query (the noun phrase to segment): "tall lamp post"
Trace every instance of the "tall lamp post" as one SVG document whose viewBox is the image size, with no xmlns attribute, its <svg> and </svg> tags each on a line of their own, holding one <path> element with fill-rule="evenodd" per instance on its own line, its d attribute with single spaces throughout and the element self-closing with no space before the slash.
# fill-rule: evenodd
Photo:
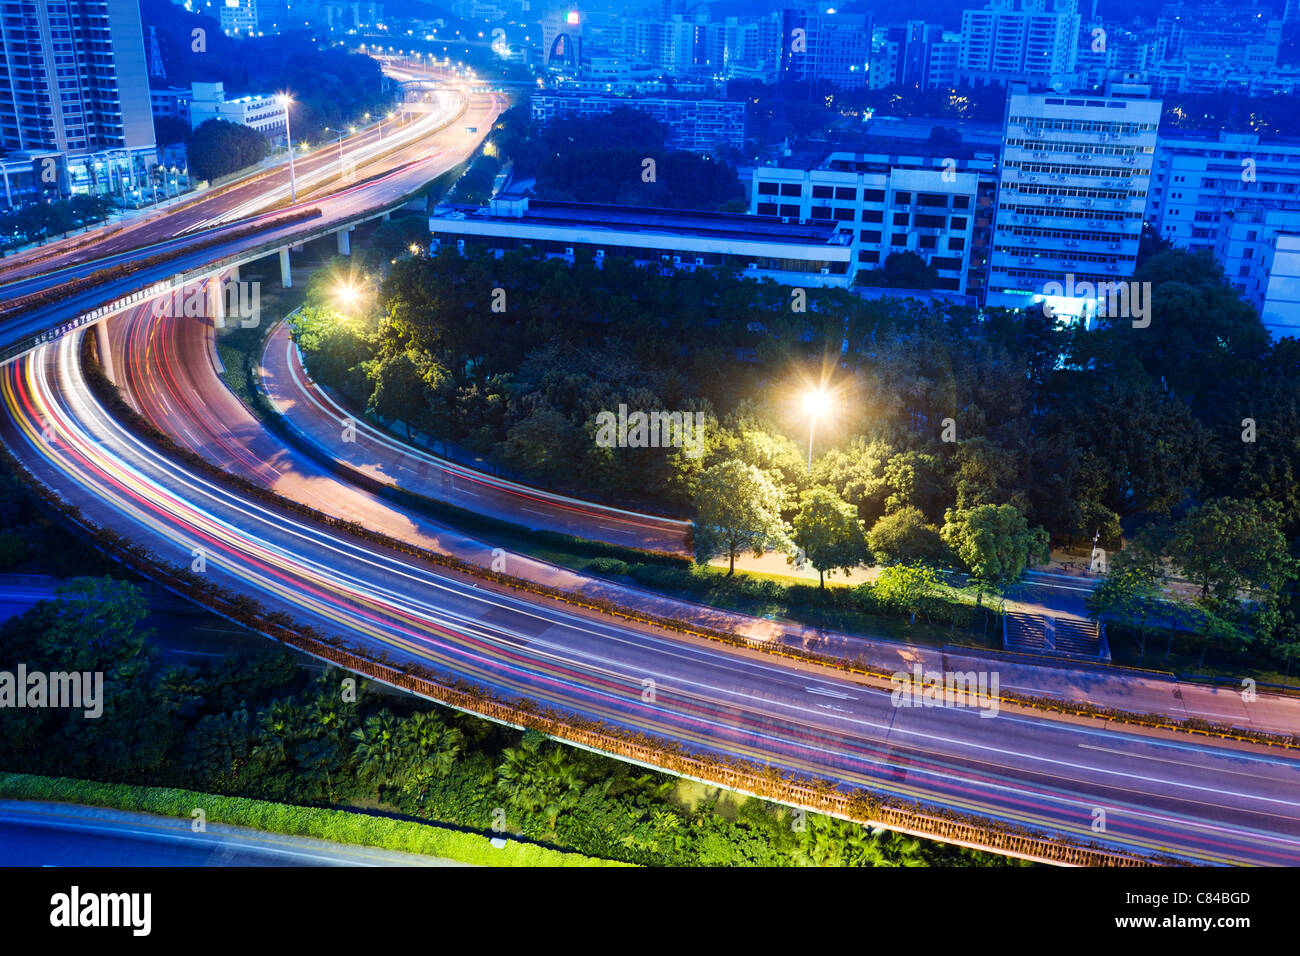
<svg viewBox="0 0 1300 956">
<path fill-rule="evenodd" d="M 281 94 L 279 100 L 284 110 L 286 130 L 286 143 L 288 151 L 291 193 L 291 201 L 296 203 L 296 183 L 294 163 L 293 147 L 290 130 L 289 107 L 293 100 L 286 94 Z"/>
<path fill-rule="evenodd" d="M 820 388 L 805 393 L 803 397 L 803 406 L 805 414 L 809 416 L 809 437 L 808 470 L 811 475 L 815 425 L 818 418 L 823 417 L 829 409 L 830 403 L 830 396 L 824 389 Z"/>
</svg>

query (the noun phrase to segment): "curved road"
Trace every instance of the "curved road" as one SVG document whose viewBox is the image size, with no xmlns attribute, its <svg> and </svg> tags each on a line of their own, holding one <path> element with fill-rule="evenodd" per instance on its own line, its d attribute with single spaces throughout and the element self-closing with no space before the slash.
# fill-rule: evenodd
<svg viewBox="0 0 1300 956">
<path fill-rule="evenodd" d="M 1071 723 L 1005 708 L 994 720 L 980 717 L 975 709 L 894 708 L 888 691 L 821 669 L 700 642 L 510 594 L 345 537 L 247 500 L 164 457 L 118 424 L 86 391 L 75 333 L 6 367 L 1 385 L 9 414 L 2 435 L 41 479 L 98 522 L 152 548 L 165 561 L 188 564 L 196 547 L 203 549 L 212 578 L 323 630 L 499 691 L 711 751 L 873 790 L 1131 849 L 1173 851 L 1205 862 L 1300 863 L 1300 762 L 1281 753 L 1130 732 L 1116 727 Z M 1107 811 L 1107 833 L 1092 833 L 1093 810 Z M 641 700 L 646 677 L 657 683 L 654 702 Z"/>
</svg>

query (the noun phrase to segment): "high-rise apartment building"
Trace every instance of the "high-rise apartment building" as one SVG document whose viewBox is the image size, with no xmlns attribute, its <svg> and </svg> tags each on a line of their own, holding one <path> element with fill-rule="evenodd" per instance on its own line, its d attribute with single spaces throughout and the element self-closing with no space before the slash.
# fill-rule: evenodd
<svg viewBox="0 0 1300 956">
<path fill-rule="evenodd" d="M 1081 21 L 1076 0 L 992 0 L 982 9 L 963 10 L 958 73 L 960 79 L 978 85 L 1019 81 L 1037 85 L 1052 86 L 1073 81 Z"/>
<path fill-rule="evenodd" d="M 11 203 L 19 196 L 56 188 L 64 196 L 74 191 L 115 191 L 138 186 L 155 151 L 153 124 L 142 26 L 137 0 L 0 0 L 0 146 L 7 154 L 4 164 L 5 197 Z"/>
<path fill-rule="evenodd" d="M 1162 105 L 1135 76 L 1120 76 L 1108 82 L 1103 93 L 1030 92 L 1025 84 L 1013 84 L 1008 96 L 1002 164 L 986 303 L 1020 308 L 1050 296 L 1058 315 L 1080 315 L 1090 311 L 1088 288 L 1127 281 L 1134 271 L 1149 186 Z"/>
</svg>

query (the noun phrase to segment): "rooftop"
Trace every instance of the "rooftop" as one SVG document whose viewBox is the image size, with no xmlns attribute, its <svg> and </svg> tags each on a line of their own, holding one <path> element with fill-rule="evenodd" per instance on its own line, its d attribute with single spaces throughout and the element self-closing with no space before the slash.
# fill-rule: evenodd
<svg viewBox="0 0 1300 956">
<path fill-rule="evenodd" d="M 833 220 L 786 221 L 781 217 L 644 207 L 542 200 L 513 194 L 504 194 L 494 199 L 490 207 L 454 205 L 439 206 L 434 213 L 434 219 L 509 222 L 536 225 L 579 227 L 590 230 L 632 230 L 641 232 L 698 237 L 748 239 L 806 244 L 843 245 L 850 241 L 852 236 L 838 231 Z"/>
</svg>

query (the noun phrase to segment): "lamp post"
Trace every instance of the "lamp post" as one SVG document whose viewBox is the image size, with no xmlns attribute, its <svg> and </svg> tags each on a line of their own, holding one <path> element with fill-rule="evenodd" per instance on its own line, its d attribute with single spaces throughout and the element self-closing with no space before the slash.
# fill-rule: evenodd
<svg viewBox="0 0 1300 956">
<path fill-rule="evenodd" d="M 339 177 L 341 182 L 344 176 L 344 165 L 343 142 L 344 132 L 341 130 L 332 129 L 326 126 L 325 131 L 329 132 L 331 131 L 337 133 L 339 168 Z"/>
<path fill-rule="evenodd" d="M 811 475 L 815 425 L 818 418 L 824 415 L 829 408 L 830 398 L 827 392 L 820 388 L 805 393 L 803 397 L 803 408 L 809 419 L 809 437 L 808 470 Z"/>
<path fill-rule="evenodd" d="M 288 150 L 291 193 L 291 201 L 296 203 L 296 181 L 294 164 L 293 147 L 290 130 L 289 107 L 293 100 L 286 94 L 281 94 L 279 99 L 284 111 L 286 130 L 286 145 Z"/>
</svg>

